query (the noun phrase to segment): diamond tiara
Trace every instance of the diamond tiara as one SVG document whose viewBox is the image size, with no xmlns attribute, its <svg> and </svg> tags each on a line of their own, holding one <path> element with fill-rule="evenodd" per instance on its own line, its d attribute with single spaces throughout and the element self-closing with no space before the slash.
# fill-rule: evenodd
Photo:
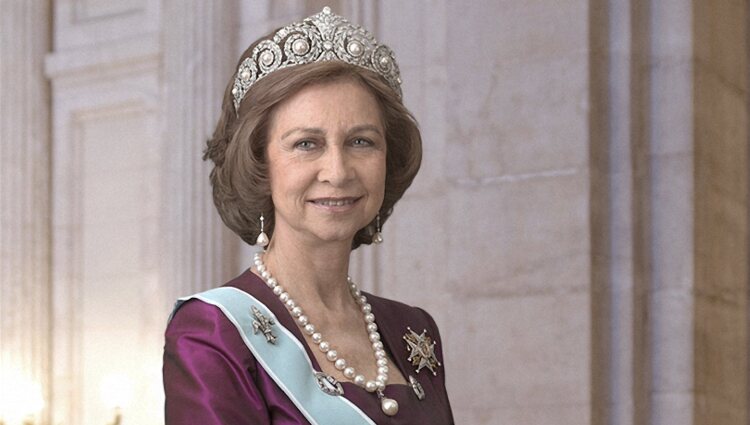
<svg viewBox="0 0 750 425">
<path fill-rule="evenodd" d="M 364 68 L 374 72 L 383 77 L 400 99 L 402 95 L 400 86 L 401 80 L 393 51 L 388 46 L 378 43 L 370 32 L 360 26 L 352 24 L 344 18 L 335 14 L 326 6 L 322 11 L 299 22 L 293 23 L 278 30 L 271 39 L 261 40 L 252 51 L 251 55 L 243 60 L 237 71 L 232 90 L 235 110 L 238 114 L 242 99 L 253 84 L 264 77 L 279 69 L 316 62 L 337 60 Z"/>
</svg>

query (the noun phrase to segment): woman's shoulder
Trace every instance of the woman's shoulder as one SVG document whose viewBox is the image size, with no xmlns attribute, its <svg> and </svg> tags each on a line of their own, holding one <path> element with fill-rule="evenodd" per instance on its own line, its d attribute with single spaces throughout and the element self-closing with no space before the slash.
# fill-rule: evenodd
<svg viewBox="0 0 750 425">
<path fill-rule="evenodd" d="M 165 355 L 170 356 L 189 358 L 202 355 L 200 350 L 206 350 L 215 353 L 221 353 L 222 358 L 231 360 L 254 372 L 255 364 L 252 354 L 245 344 L 236 324 L 228 317 L 226 312 L 215 304 L 205 302 L 196 296 L 189 296 L 178 302 L 173 311 L 165 331 Z M 221 287 L 233 287 L 249 293 L 256 298 L 265 298 L 253 280 L 251 272 L 246 272 Z"/>
<path fill-rule="evenodd" d="M 232 325 L 226 318 L 219 308 L 213 305 L 203 302 L 196 298 L 189 298 L 178 302 L 173 311 L 169 319 L 166 330 L 166 335 L 168 340 L 172 337 L 188 335 L 194 336 L 203 335 L 220 335 L 223 328 L 228 328 Z"/>
<path fill-rule="evenodd" d="M 402 302 L 366 293 L 365 294 L 369 303 L 373 306 L 373 310 L 378 320 L 395 321 L 399 323 L 404 327 L 408 327 L 416 331 L 428 330 L 437 335 L 438 329 L 436 323 L 431 315 L 424 309 L 420 307 L 412 306 Z"/>
<path fill-rule="evenodd" d="M 363 293 L 367 298 L 367 299 L 373 306 L 377 306 L 389 312 L 396 312 L 408 314 L 425 314 L 426 312 L 422 309 L 418 307 L 412 306 L 403 302 L 387 298 L 363 291 Z"/>
<path fill-rule="evenodd" d="M 202 302 L 199 298 L 202 293 L 198 293 L 180 299 L 174 309 L 170 318 L 170 325 L 174 322 L 180 323 L 198 321 L 216 322 L 215 318 L 224 316 L 217 307 L 208 303 Z M 238 289 L 251 295 L 263 303 L 268 297 L 267 291 L 259 278 L 249 270 L 247 270 L 223 285 L 214 289 L 231 287 Z"/>
<path fill-rule="evenodd" d="M 186 337 L 203 340 L 232 339 L 240 340 L 235 326 L 223 310 L 216 305 L 205 301 L 201 299 L 204 292 L 179 299 L 171 313 L 165 334 L 168 344 L 172 341 Z M 262 302 L 268 297 L 262 291 L 264 285 L 259 284 L 253 278 L 254 274 L 248 270 L 220 287 L 220 288 L 231 287 L 248 293 Z"/>
</svg>

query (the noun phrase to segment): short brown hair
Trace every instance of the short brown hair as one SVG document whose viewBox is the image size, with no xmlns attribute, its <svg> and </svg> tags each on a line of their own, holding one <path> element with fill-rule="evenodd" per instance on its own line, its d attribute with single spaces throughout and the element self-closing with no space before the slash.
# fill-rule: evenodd
<svg viewBox="0 0 750 425">
<path fill-rule="evenodd" d="M 230 79 L 224 94 L 221 114 L 212 138 L 208 140 L 203 159 L 213 161 L 214 167 L 210 174 L 214 203 L 224 223 L 247 243 L 253 245 L 260 230 L 260 213 L 265 217 L 265 232 L 271 237 L 274 226 L 274 207 L 271 199 L 266 150 L 270 118 L 275 106 L 292 96 L 308 85 L 346 78 L 356 81 L 369 90 L 376 98 L 380 107 L 385 128 L 386 150 L 386 177 L 384 201 L 379 211 L 381 225 L 386 221 L 396 203 L 411 184 L 419 169 L 422 155 L 421 138 L 417 122 L 385 80 L 372 71 L 340 61 L 324 61 L 277 70 L 256 82 L 245 95 L 238 113 L 235 113 L 231 91 L 234 79 Z M 351 248 L 371 243 L 374 226 L 374 221 L 356 233 Z M 241 57 L 247 57 L 255 45 L 251 45 Z"/>
</svg>

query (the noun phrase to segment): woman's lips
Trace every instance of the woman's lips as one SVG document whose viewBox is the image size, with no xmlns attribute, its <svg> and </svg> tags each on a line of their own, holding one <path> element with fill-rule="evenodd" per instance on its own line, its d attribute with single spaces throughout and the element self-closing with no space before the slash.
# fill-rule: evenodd
<svg viewBox="0 0 750 425">
<path fill-rule="evenodd" d="M 335 198 L 319 198 L 308 201 L 314 205 L 314 206 L 328 210 L 335 211 L 345 211 L 351 209 L 362 197 L 339 197 Z"/>
</svg>

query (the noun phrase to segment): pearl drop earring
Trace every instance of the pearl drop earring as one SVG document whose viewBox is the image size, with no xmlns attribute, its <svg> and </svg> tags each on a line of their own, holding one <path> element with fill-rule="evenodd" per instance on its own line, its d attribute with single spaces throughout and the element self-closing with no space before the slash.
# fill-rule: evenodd
<svg viewBox="0 0 750 425">
<path fill-rule="evenodd" d="M 260 246 L 265 248 L 269 243 L 269 239 L 267 234 L 264 231 L 264 217 L 262 213 L 261 212 L 260 219 L 261 231 L 256 240 L 256 244 Z"/>
<path fill-rule="evenodd" d="M 380 216 L 379 212 L 376 218 L 376 232 L 373 234 L 372 238 L 372 242 L 376 244 L 381 244 L 383 241 L 383 236 L 381 232 Z"/>
</svg>

